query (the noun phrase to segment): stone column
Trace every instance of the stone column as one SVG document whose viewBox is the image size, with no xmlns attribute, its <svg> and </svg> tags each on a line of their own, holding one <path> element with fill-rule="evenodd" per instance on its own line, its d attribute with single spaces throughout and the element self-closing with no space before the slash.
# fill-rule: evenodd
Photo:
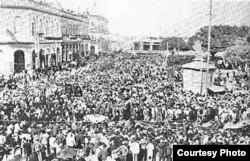
<svg viewBox="0 0 250 161">
<path fill-rule="evenodd" d="M 61 59 L 62 62 L 66 60 L 65 59 L 66 47 L 64 46 L 62 46 L 62 51 L 61 55 L 62 61 Z"/>
<path fill-rule="evenodd" d="M 99 45 L 97 43 L 95 46 L 95 54 L 98 55 L 99 51 Z"/>
<path fill-rule="evenodd" d="M 153 49 L 153 44 L 154 43 L 150 42 L 150 46 L 149 50 L 152 51 Z"/>
<path fill-rule="evenodd" d="M 58 45 L 56 48 L 56 64 L 57 66 L 60 61 L 60 47 Z M 59 49 L 59 50 L 58 51 L 58 49 Z"/>
<path fill-rule="evenodd" d="M 32 51 L 31 51 L 27 49 L 22 51 L 24 52 L 25 67 L 26 70 L 32 70 Z"/>
<path fill-rule="evenodd" d="M 70 45 L 68 56 L 68 60 L 71 61 L 72 60 L 72 56 L 74 45 Z"/>
<path fill-rule="evenodd" d="M 65 53 L 65 61 L 68 61 L 68 52 L 69 48 L 67 44 L 66 46 Z"/>
<path fill-rule="evenodd" d="M 139 42 L 139 50 L 143 50 L 143 42 Z"/>
<path fill-rule="evenodd" d="M 47 54 L 48 56 L 47 50 L 45 54 L 44 69 L 47 65 L 48 67 L 48 61 L 47 56 L 48 58 Z"/>
<path fill-rule="evenodd" d="M 40 66 L 39 53 L 40 52 L 36 53 L 37 54 L 35 59 L 36 63 L 36 67 L 34 68 L 38 69 Z"/>
<path fill-rule="evenodd" d="M 47 62 L 49 68 L 50 66 L 51 68 L 51 53 L 48 53 L 48 64 Z"/>
</svg>

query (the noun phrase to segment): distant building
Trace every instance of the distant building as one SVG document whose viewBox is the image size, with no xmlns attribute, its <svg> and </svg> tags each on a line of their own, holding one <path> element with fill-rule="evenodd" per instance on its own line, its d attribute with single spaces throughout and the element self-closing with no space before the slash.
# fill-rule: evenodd
<svg viewBox="0 0 250 161">
<path fill-rule="evenodd" d="M 62 61 L 66 61 L 71 60 L 75 58 L 75 55 L 79 55 L 82 57 L 86 56 L 89 52 L 90 48 L 90 44 L 89 25 L 89 21 L 87 16 L 83 15 L 76 15 L 72 13 L 68 13 L 67 11 L 61 11 L 65 14 L 62 15 L 66 15 L 69 14 L 74 17 L 71 18 L 73 19 L 70 19 L 66 17 L 65 16 L 61 18 L 61 23 L 62 35 L 63 39 L 62 40 L 62 53 L 63 51 Z"/>
<path fill-rule="evenodd" d="M 93 45 L 95 45 L 99 48 L 94 49 L 97 50 L 107 50 L 108 41 L 106 40 L 110 39 L 108 37 L 109 33 L 108 24 L 109 23 L 107 19 L 104 17 L 100 15 L 96 14 L 88 13 L 88 17 L 90 26 L 90 32 L 89 32 L 91 39 L 96 40 L 96 43 L 93 42 Z M 90 52 L 93 53 L 95 52 L 93 48 L 92 48 Z"/>
<path fill-rule="evenodd" d="M 160 47 L 161 43 L 161 40 L 145 39 L 142 40 L 134 42 L 134 50 L 145 51 L 158 51 Z"/>
<path fill-rule="evenodd" d="M 88 15 L 90 26 L 90 35 L 93 36 L 97 37 L 106 36 L 108 34 L 109 34 L 108 24 L 108 20 L 104 17 L 100 15 L 94 15 L 89 13 Z"/>
<path fill-rule="evenodd" d="M 129 52 L 135 53 L 140 55 L 144 55 L 151 56 L 153 54 L 159 54 L 166 58 L 172 53 L 167 50 L 160 50 L 160 47 L 162 40 L 161 38 L 141 38 L 138 40 L 133 41 L 133 45 L 132 50 L 128 51 Z"/>
</svg>

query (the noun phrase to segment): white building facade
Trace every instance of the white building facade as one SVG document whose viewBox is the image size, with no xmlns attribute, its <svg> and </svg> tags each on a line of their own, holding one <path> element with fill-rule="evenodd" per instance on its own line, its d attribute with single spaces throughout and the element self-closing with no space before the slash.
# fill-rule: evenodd
<svg viewBox="0 0 250 161">
<path fill-rule="evenodd" d="M 79 56 L 82 57 L 87 56 L 93 48 L 97 48 L 96 43 L 92 42 L 90 36 L 90 25 L 88 16 L 77 14 L 52 7 L 51 5 L 33 0 L 0 0 L 0 58 L 1 59 L 0 66 L 0 75 L 2 74 L 6 75 L 17 72 L 20 72 L 24 70 L 32 70 L 40 68 L 51 67 L 57 65 L 62 62 L 67 62 L 72 60 Z"/>
</svg>

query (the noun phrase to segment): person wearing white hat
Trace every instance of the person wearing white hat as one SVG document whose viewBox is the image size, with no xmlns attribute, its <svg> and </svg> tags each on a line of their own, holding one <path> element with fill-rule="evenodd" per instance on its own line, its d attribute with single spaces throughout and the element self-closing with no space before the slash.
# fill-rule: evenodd
<svg viewBox="0 0 250 161">
<path fill-rule="evenodd" d="M 49 141 L 50 153 L 58 154 L 56 152 L 56 151 L 58 144 L 57 146 L 56 138 L 53 134 L 50 138 L 49 136 Z"/>
<path fill-rule="evenodd" d="M 7 131 L 6 132 L 7 134 L 11 134 L 13 129 L 14 129 L 13 123 L 12 123 L 8 126 L 7 127 Z"/>
<path fill-rule="evenodd" d="M 39 141 L 39 137 L 37 136 L 38 137 L 34 137 L 34 141 L 33 146 L 35 152 L 37 153 L 38 161 L 42 161 L 42 155 L 41 150 L 42 152 L 42 146 L 43 146 Z"/>
<path fill-rule="evenodd" d="M 72 148 L 76 146 L 75 135 L 73 133 L 69 133 L 66 138 L 66 147 Z"/>
<path fill-rule="evenodd" d="M 132 154 L 133 158 L 133 161 L 137 161 L 138 159 L 138 155 L 140 151 L 140 146 L 138 142 L 137 142 L 135 138 L 133 138 L 131 142 L 129 144 L 130 150 Z"/>
<path fill-rule="evenodd" d="M 4 146 L 6 142 L 6 138 L 4 134 L 3 135 L 3 130 L 0 129 L 0 146 Z"/>
<path fill-rule="evenodd" d="M 47 130 L 43 130 L 41 135 L 40 136 L 40 141 L 43 146 L 47 151 L 47 155 L 48 153 L 48 149 L 49 151 L 48 146 L 48 142 L 49 136 L 47 132 L 45 131 Z"/>
<path fill-rule="evenodd" d="M 147 159 L 145 160 L 152 161 L 153 159 L 153 153 L 155 148 L 154 145 L 150 139 L 146 147 L 147 153 Z"/>
<path fill-rule="evenodd" d="M 20 133 L 18 132 L 22 130 L 20 127 L 19 123 L 17 121 L 14 126 L 14 133 Z"/>
</svg>

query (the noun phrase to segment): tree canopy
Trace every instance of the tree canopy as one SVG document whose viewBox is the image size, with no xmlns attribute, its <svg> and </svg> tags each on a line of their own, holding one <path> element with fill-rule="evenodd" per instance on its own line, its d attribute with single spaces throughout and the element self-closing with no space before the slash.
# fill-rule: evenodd
<svg viewBox="0 0 250 161">
<path fill-rule="evenodd" d="M 235 41 L 239 38 L 244 38 L 248 36 L 250 29 L 250 27 L 244 26 L 239 27 L 235 26 L 221 25 L 217 26 L 212 26 L 211 31 L 211 52 L 212 54 L 217 52 L 224 51 L 229 47 L 233 46 L 235 45 Z M 208 26 L 204 26 L 206 27 L 203 27 L 193 36 L 189 38 L 188 43 L 189 46 L 193 46 L 195 40 L 197 39 L 201 41 L 202 42 L 202 46 L 204 50 L 207 50 L 208 44 Z"/>
<path fill-rule="evenodd" d="M 182 51 L 186 51 L 190 49 L 190 48 L 187 43 L 182 39 L 184 38 L 178 37 L 167 37 L 169 38 L 164 38 L 162 42 L 161 41 L 160 49 L 163 50 L 167 50 L 168 47 L 169 50 L 173 50 L 174 48 L 178 50 L 178 48 Z"/>
<path fill-rule="evenodd" d="M 250 44 L 250 34 L 247 38 L 247 40 Z"/>
<path fill-rule="evenodd" d="M 178 66 L 188 63 L 192 62 L 195 57 L 196 56 L 190 55 L 172 55 L 167 58 L 167 62 L 168 66 L 173 66 L 177 65 Z"/>
<path fill-rule="evenodd" d="M 250 61 L 250 44 L 247 40 L 247 39 L 245 40 L 237 40 L 235 45 L 231 46 L 232 47 L 227 48 L 225 56 L 224 55 L 225 60 L 231 63 L 234 63 L 235 64 L 239 62 L 243 62 L 246 63 L 249 59 Z"/>
</svg>

